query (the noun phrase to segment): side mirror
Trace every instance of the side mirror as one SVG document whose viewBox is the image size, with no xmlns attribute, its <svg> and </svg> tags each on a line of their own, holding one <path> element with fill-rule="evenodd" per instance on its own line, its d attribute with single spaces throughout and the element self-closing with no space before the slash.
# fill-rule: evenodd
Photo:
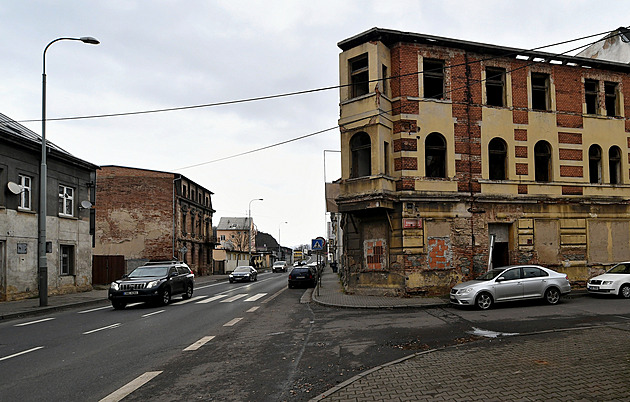
<svg viewBox="0 0 630 402">
<path fill-rule="evenodd" d="M 500 278 L 499 276 L 496 280 L 496 282 L 501 282 L 505 280 L 505 279 L 502 275 Z"/>
<path fill-rule="evenodd" d="M 128 278 L 128 274 L 124 274 L 122 277 L 123 279 Z"/>
</svg>

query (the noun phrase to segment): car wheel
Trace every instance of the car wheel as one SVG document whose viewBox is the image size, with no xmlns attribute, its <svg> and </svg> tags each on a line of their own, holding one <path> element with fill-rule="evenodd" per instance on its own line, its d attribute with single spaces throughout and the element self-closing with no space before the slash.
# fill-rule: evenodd
<svg viewBox="0 0 630 402">
<path fill-rule="evenodd" d="M 115 310 L 121 310 L 125 308 L 126 307 L 126 303 L 125 302 L 117 301 L 112 301 L 112 305 Z"/>
<path fill-rule="evenodd" d="M 558 289 L 556 288 L 550 288 L 545 291 L 545 293 L 544 297 L 546 302 L 551 305 L 554 305 L 558 303 L 560 299 L 560 293 Z"/>
<path fill-rule="evenodd" d="M 186 284 L 186 288 L 184 293 L 182 296 L 182 297 L 184 300 L 189 299 L 192 297 L 193 293 L 193 286 L 190 284 Z"/>
<path fill-rule="evenodd" d="M 488 293 L 484 292 L 477 296 L 476 301 L 475 299 L 475 304 L 478 308 L 482 310 L 486 310 L 490 308 L 492 306 L 493 302 L 492 296 Z"/>
<path fill-rule="evenodd" d="M 623 285 L 622 285 L 619 291 L 619 295 L 622 297 L 627 299 L 630 298 L 630 285 L 626 284 L 625 284 Z"/>
<path fill-rule="evenodd" d="M 160 302 L 160 305 L 167 305 L 170 303 L 171 295 L 170 289 L 167 287 L 166 287 L 162 290 L 161 294 L 159 302 Z"/>
<path fill-rule="evenodd" d="M 233 280 L 231 279 L 230 278 L 229 283 L 233 283 Z"/>
</svg>

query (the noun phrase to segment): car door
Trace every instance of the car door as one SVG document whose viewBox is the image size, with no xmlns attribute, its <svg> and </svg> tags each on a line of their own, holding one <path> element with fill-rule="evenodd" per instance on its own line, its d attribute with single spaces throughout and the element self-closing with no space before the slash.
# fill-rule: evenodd
<svg viewBox="0 0 630 402">
<path fill-rule="evenodd" d="M 182 278 L 178 271 L 176 267 L 171 267 L 169 270 L 169 278 L 171 289 L 171 293 L 174 294 L 183 292 Z"/>
<path fill-rule="evenodd" d="M 523 275 L 522 279 L 523 289 L 523 298 L 533 298 L 542 297 L 545 290 L 547 284 L 548 274 L 544 271 L 539 268 L 535 267 L 523 267 L 522 269 Z"/>
<path fill-rule="evenodd" d="M 518 299 L 523 298 L 523 286 L 521 282 L 521 278 L 522 276 L 520 267 L 515 267 L 505 271 L 495 279 L 495 301 L 502 301 Z"/>
</svg>

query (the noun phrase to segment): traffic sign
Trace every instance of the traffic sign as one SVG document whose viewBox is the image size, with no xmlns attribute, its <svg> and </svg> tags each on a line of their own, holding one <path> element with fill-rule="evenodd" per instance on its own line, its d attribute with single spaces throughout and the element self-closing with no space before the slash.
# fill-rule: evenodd
<svg viewBox="0 0 630 402">
<path fill-rule="evenodd" d="M 319 237 L 315 239 L 312 239 L 312 250 L 316 251 L 320 251 L 324 249 L 326 243 L 324 238 L 323 237 Z"/>
</svg>

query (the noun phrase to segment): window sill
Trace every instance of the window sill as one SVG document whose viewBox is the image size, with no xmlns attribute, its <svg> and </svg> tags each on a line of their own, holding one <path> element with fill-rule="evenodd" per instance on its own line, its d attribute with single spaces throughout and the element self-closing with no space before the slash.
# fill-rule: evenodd
<svg viewBox="0 0 630 402">
<path fill-rule="evenodd" d="M 60 218 L 72 220 L 78 220 L 78 217 L 73 216 L 69 215 L 58 214 L 58 218 Z"/>
<path fill-rule="evenodd" d="M 30 209 L 23 209 L 18 207 L 17 210 L 17 212 L 22 213 L 32 214 L 36 214 L 36 212 L 34 210 Z"/>
</svg>

